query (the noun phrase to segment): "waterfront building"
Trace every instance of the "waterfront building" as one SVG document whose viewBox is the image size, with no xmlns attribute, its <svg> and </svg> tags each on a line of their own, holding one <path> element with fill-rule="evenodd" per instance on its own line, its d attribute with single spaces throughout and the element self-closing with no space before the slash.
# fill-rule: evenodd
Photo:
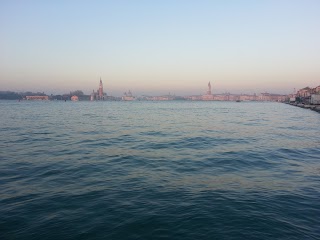
<svg viewBox="0 0 320 240">
<path fill-rule="evenodd" d="M 100 77 L 100 82 L 99 86 L 98 95 L 99 100 L 103 100 L 104 99 L 103 84 L 101 79 Z"/>
<path fill-rule="evenodd" d="M 26 100 L 49 100 L 49 97 L 47 96 L 26 96 Z"/>
<path fill-rule="evenodd" d="M 208 89 L 205 95 L 202 96 L 202 100 L 205 101 L 210 101 L 214 100 L 214 96 L 212 95 L 211 84 L 209 81 L 208 85 Z"/>
<path fill-rule="evenodd" d="M 242 101 L 256 101 L 257 99 L 257 98 L 256 94 L 252 95 L 246 94 L 242 94 L 239 96 L 239 100 Z"/>
<path fill-rule="evenodd" d="M 202 95 L 202 100 L 205 101 L 210 101 L 215 100 L 213 95 Z"/>
<path fill-rule="evenodd" d="M 201 101 L 202 99 L 202 95 L 193 95 L 185 97 L 186 100 L 197 101 Z"/>
<path fill-rule="evenodd" d="M 315 93 L 313 94 L 320 94 L 320 85 L 316 87 L 315 87 L 313 92 Z"/>
<path fill-rule="evenodd" d="M 208 95 L 210 94 L 202 95 L 193 95 L 185 97 L 186 100 L 192 100 L 213 101 L 280 101 L 278 102 L 285 101 L 286 97 L 288 96 L 278 94 L 262 93 L 258 96 L 255 93 L 251 95 L 252 94 L 231 94 L 227 92 L 226 93 L 220 94 L 214 94 Z M 209 89 L 206 93 L 210 93 Z"/>
<path fill-rule="evenodd" d="M 311 94 L 310 103 L 313 104 L 320 105 L 320 94 Z"/>
<path fill-rule="evenodd" d="M 74 95 L 71 97 L 71 101 L 79 101 L 79 100 L 78 96 Z"/>
<path fill-rule="evenodd" d="M 296 94 L 294 93 L 290 94 L 289 93 L 286 97 L 285 101 L 288 102 L 295 102 L 296 100 Z"/>
<path fill-rule="evenodd" d="M 132 94 L 130 90 L 129 89 L 128 94 L 126 91 L 122 97 L 122 100 L 125 101 L 131 101 L 135 100 L 135 98 Z"/>
<path fill-rule="evenodd" d="M 103 84 L 101 78 L 100 79 L 99 88 L 95 93 L 94 89 L 93 92 L 91 94 L 90 99 L 91 101 L 98 100 L 105 100 L 107 97 L 105 92 L 104 94 L 103 88 Z"/>
<path fill-rule="evenodd" d="M 155 96 L 146 96 L 145 99 L 149 101 L 168 101 L 175 100 L 176 98 L 176 97 L 170 94 L 169 95 Z"/>
<path fill-rule="evenodd" d="M 258 98 L 259 101 L 270 101 L 283 102 L 285 101 L 287 96 L 285 95 L 275 94 L 265 93 L 261 93 Z"/>
<path fill-rule="evenodd" d="M 298 90 L 297 95 L 297 101 L 305 104 L 310 104 L 311 98 L 312 92 L 313 94 L 314 89 L 312 89 L 309 87 L 305 87 L 305 88 Z"/>
<path fill-rule="evenodd" d="M 311 93 L 312 93 L 312 89 L 309 87 L 305 87 L 305 88 L 298 90 L 297 95 L 299 97 L 305 98 L 306 97 L 310 97 Z"/>
<path fill-rule="evenodd" d="M 320 85 L 314 88 L 306 87 L 301 89 L 296 92 L 296 94 L 291 94 L 287 96 L 287 101 L 292 102 L 296 102 L 306 104 L 316 104 L 316 105 L 320 104 Z"/>
<path fill-rule="evenodd" d="M 214 97 L 213 98 L 212 100 L 219 101 L 226 101 L 227 96 L 223 94 L 216 94 L 213 96 L 214 95 L 210 95 Z M 207 99 L 210 100 L 212 99 Z"/>
<path fill-rule="evenodd" d="M 90 101 L 94 101 L 95 100 L 95 96 L 94 89 L 90 96 Z"/>
<path fill-rule="evenodd" d="M 212 95 L 211 88 L 211 84 L 209 80 L 208 87 L 207 95 Z"/>
</svg>

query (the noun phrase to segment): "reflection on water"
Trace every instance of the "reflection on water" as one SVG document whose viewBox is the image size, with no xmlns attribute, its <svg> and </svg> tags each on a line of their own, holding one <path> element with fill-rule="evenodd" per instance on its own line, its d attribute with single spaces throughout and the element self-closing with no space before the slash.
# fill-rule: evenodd
<svg viewBox="0 0 320 240">
<path fill-rule="evenodd" d="M 19 102 L 1 101 L 0 130 L 0 230 L 4 239 L 159 239 L 214 239 L 313 239 L 320 238 L 318 225 L 320 189 L 319 134 L 320 115 L 314 112 L 278 103 L 186 102 Z"/>
</svg>

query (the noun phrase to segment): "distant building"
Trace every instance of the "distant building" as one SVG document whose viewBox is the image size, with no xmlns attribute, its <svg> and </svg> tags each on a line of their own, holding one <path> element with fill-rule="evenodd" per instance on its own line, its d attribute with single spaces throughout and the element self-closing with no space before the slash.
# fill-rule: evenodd
<svg viewBox="0 0 320 240">
<path fill-rule="evenodd" d="M 306 104 L 319 104 L 320 102 L 320 85 L 314 88 L 306 87 L 301 89 L 296 92 L 296 94 L 291 94 L 287 96 L 287 100 L 289 97 L 289 101 L 292 102 L 296 102 Z"/>
<path fill-rule="evenodd" d="M 202 99 L 202 95 L 193 95 L 185 97 L 186 100 L 199 101 L 203 100 Z"/>
<path fill-rule="evenodd" d="M 213 100 L 218 101 L 228 101 L 229 100 L 228 95 L 222 94 L 217 94 L 213 96 Z"/>
<path fill-rule="evenodd" d="M 146 96 L 145 99 L 149 101 L 168 101 L 175 100 L 175 96 L 168 94 L 170 95 L 154 96 Z"/>
<path fill-rule="evenodd" d="M 254 94 L 255 95 L 242 94 L 239 96 L 239 100 L 242 101 L 256 101 L 258 99 L 256 95 Z"/>
<path fill-rule="evenodd" d="M 298 90 L 297 95 L 299 97 L 305 98 L 306 97 L 310 97 L 312 92 L 312 89 L 309 87 L 305 87 L 305 88 Z"/>
<path fill-rule="evenodd" d="M 320 94 L 312 94 L 311 97 L 310 102 L 311 104 L 315 104 L 320 105 Z"/>
<path fill-rule="evenodd" d="M 103 84 L 101 79 L 100 77 L 100 81 L 98 93 L 98 99 L 100 100 L 104 100 L 104 99 Z"/>
<path fill-rule="evenodd" d="M 79 101 L 79 100 L 78 96 L 75 95 L 71 97 L 71 101 Z"/>
<path fill-rule="evenodd" d="M 285 100 L 288 102 L 295 102 L 296 100 L 296 94 L 294 93 L 290 94 L 287 95 Z"/>
<path fill-rule="evenodd" d="M 320 85 L 316 87 L 314 89 L 314 94 L 320 94 Z"/>
<path fill-rule="evenodd" d="M 211 84 L 209 80 L 208 87 L 207 95 L 212 95 L 211 88 Z"/>
<path fill-rule="evenodd" d="M 202 100 L 205 101 L 210 101 L 214 100 L 214 96 L 212 94 L 211 88 L 211 84 L 209 81 L 208 85 L 208 89 L 205 95 L 202 95 Z"/>
<path fill-rule="evenodd" d="M 49 100 L 49 96 L 26 96 L 26 100 Z"/>
<path fill-rule="evenodd" d="M 98 100 L 104 100 L 106 99 L 106 95 L 103 90 L 103 84 L 101 78 L 100 79 L 99 88 L 95 93 L 93 89 L 93 92 L 91 94 L 90 99 L 91 101 Z"/>
<path fill-rule="evenodd" d="M 258 98 L 259 101 L 272 101 L 281 102 L 285 101 L 287 96 L 285 95 L 275 94 L 265 93 L 261 93 Z"/>
<path fill-rule="evenodd" d="M 277 101 L 281 102 L 286 100 L 287 96 L 278 94 L 262 93 L 258 96 L 254 93 L 255 94 L 231 94 L 228 92 L 221 94 L 215 94 L 213 95 L 211 91 L 211 86 L 210 81 L 208 85 L 208 90 L 205 95 L 193 95 L 185 97 L 186 100 L 192 100 L 213 101 Z"/>
<path fill-rule="evenodd" d="M 90 96 L 90 101 L 94 101 L 95 100 L 95 96 L 94 89 Z"/>
<path fill-rule="evenodd" d="M 130 90 L 129 89 L 128 94 L 126 91 L 122 97 L 122 100 L 125 101 L 131 101 L 135 100 L 135 98 L 132 94 Z"/>
</svg>

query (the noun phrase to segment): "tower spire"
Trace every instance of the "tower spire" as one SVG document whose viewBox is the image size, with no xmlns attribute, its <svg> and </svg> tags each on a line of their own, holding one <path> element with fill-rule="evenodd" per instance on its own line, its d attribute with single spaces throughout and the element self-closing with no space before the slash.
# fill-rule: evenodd
<svg viewBox="0 0 320 240">
<path fill-rule="evenodd" d="M 207 94 L 210 95 L 212 94 L 211 89 L 211 85 L 210 80 L 208 84 L 208 89 Z"/>
<path fill-rule="evenodd" d="M 104 99 L 103 86 L 102 81 L 100 76 L 100 82 L 99 86 L 98 95 L 99 99 L 102 100 Z"/>
</svg>

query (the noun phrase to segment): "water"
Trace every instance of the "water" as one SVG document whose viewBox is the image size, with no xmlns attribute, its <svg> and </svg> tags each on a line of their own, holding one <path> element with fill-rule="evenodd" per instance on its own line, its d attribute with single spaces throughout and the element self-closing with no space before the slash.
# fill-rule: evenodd
<svg viewBox="0 0 320 240">
<path fill-rule="evenodd" d="M 30 102 L 0 101 L 0 239 L 195 239 L 320 239 L 320 114 L 280 103 L 226 102 Z"/>
</svg>

